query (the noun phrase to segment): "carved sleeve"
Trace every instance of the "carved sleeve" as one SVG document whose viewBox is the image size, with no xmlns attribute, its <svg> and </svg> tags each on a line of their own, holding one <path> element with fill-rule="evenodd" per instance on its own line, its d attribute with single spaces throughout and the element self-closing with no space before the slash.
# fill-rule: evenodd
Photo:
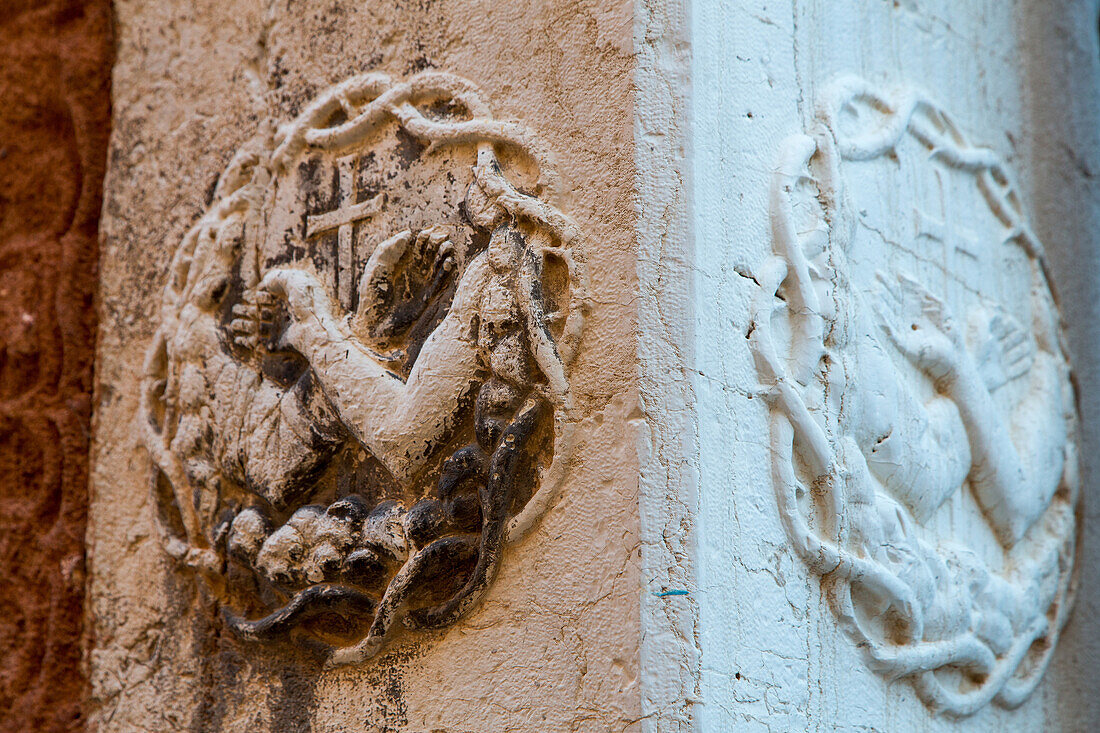
<svg viewBox="0 0 1100 733">
<path fill-rule="evenodd" d="M 319 474 L 344 442 L 346 433 L 313 377 L 312 370 L 307 370 L 288 390 L 242 367 L 241 385 L 251 382 L 250 389 L 237 389 L 221 396 L 233 405 L 225 419 L 227 423 L 238 422 L 234 429 L 220 431 L 227 438 L 222 455 L 227 468 L 247 489 L 280 508 L 306 494 Z"/>
</svg>

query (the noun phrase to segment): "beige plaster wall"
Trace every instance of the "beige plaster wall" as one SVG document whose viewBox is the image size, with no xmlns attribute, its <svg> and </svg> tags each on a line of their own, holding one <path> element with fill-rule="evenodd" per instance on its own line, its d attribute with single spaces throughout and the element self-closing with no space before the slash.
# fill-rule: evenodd
<svg viewBox="0 0 1100 733">
<path fill-rule="evenodd" d="M 640 716 L 639 647 L 638 429 L 635 296 L 637 276 L 634 213 L 632 4 L 577 0 L 506 3 L 483 0 L 282 1 L 265 4 L 248 0 L 116 1 L 118 52 L 113 85 L 114 120 L 102 226 L 101 293 L 89 540 L 91 721 L 99 731 L 408 730 L 412 731 L 631 730 Z M 572 467 L 559 501 L 524 542 L 507 550 L 500 575 L 484 602 L 449 631 L 405 637 L 372 662 L 326 671 L 283 650 L 244 646 L 227 635 L 194 579 L 168 562 L 152 529 L 149 501 L 150 464 L 133 425 L 143 356 L 155 327 L 156 306 L 172 253 L 197 217 L 225 164 L 266 118 L 290 120 L 318 91 L 355 73 L 377 69 L 399 80 L 427 67 L 465 76 L 482 89 L 497 118 L 523 121 L 545 140 L 564 183 L 561 206 L 586 233 L 582 253 L 589 265 L 591 303 L 582 347 L 573 369 L 573 388 L 581 419 Z"/>
</svg>

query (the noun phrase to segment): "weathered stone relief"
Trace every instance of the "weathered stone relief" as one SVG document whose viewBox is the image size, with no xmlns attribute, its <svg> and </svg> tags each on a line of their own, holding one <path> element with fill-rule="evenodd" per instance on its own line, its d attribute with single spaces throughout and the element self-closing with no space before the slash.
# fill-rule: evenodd
<svg viewBox="0 0 1100 733">
<path fill-rule="evenodd" d="M 748 336 L 772 411 L 773 473 L 781 519 L 792 547 L 821 578 L 838 619 L 874 668 L 889 679 L 908 679 L 930 709 L 953 715 L 969 715 L 990 702 L 1009 708 L 1024 702 L 1043 675 L 1072 603 L 1078 493 L 1075 399 L 1055 302 L 1037 241 L 1004 164 L 992 150 L 975 146 L 940 107 L 913 91 L 880 92 L 860 79 L 840 79 L 822 99 L 814 129 L 784 142 L 769 198 L 775 254 L 755 273 L 762 292 Z"/>
<path fill-rule="evenodd" d="M 494 120 L 472 84 L 452 75 L 428 71 L 399 84 L 378 73 L 354 77 L 323 92 L 296 120 L 276 128 L 271 124 L 237 154 L 218 182 L 212 204 L 178 247 L 163 295 L 159 328 L 148 353 L 140 422 L 154 465 L 153 487 L 159 532 L 168 553 L 203 578 L 231 629 L 247 641 L 294 640 L 339 664 L 368 658 L 386 642 L 397 620 L 412 628 L 440 628 L 453 623 L 482 597 L 496 574 L 504 545 L 522 536 L 554 499 L 570 452 L 573 432 L 568 367 L 580 336 L 584 295 L 581 272 L 571 252 L 579 232 L 553 204 L 554 182 L 537 139 L 522 125 Z"/>
</svg>

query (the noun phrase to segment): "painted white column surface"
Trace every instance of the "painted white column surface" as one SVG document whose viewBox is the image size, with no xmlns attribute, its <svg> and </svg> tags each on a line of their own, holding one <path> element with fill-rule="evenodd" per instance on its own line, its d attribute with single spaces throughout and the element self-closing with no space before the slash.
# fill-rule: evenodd
<svg viewBox="0 0 1100 733">
<path fill-rule="evenodd" d="M 1096 482 L 1097 470 L 1097 237 L 1100 116 L 1096 2 L 917 0 L 699 0 L 687 13 L 691 60 L 687 143 L 693 333 L 683 339 L 696 427 L 686 477 L 697 471 L 697 487 L 684 487 L 693 538 L 689 596 L 658 599 L 681 607 L 693 629 L 678 648 L 697 665 L 697 688 L 682 690 L 699 730 L 1086 730 L 1100 719 L 1094 681 L 1098 675 Z M 653 626 L 664 620 L 654 612 L 642 617 Z"/>
</svg>

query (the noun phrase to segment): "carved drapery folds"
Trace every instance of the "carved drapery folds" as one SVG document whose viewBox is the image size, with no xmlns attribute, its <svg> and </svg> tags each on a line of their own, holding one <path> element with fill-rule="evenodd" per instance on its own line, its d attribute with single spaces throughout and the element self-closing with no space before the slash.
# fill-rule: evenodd
<svg viewBox="0 0 1100 733">
<path fill-rule="evenodd" d="M 756 274 L 762 287 L 749 339 L 771 403 L 774 474 L 780 514 L 793 549 L 822 577 L 838 619 L 874 668 L 890 679 L 907 678 L 930 708 L 949 714 L 968 715 L 992 701 L 1008 708 L 1022 703 L 1041 679 L 1072 602 L 1078 493 L 1075 401 L 1054 298 L 1044 269 L 1042 247 L 1030 229 L 1004 163 L 991 150 L 974 146 L 942 108 L 910 90 L 882 94 L 860 79 L 837 81 L 823 97 L 813 130 L 785 141 L 769 198 L 775 253 Z"/>
<path fill-rule="evenodd" d="M 482 596 L 496 574 L 504 546 L 526 532 L 554 498 L 571 447 L 572 423 L 567 369 L 581 332 L 582 277 L 571 251 L 579 236 L 572 223 L 552 204 L 554 183 L 538 140 L 522 125 L 494 120 L 473 85 L 452 75 L 430 71 L 399 83 L 377 74 L 357 76 L 326 90 L 293 122 L 266 130 L 239 151 L 219 180 L 212 204 L 179 245 L 164 292 L 159 326 L 146 363 L 141 423 L 154 466 L 153 492 L 161 538 L 168 553 L 203 576 L 233 631 L 251 641 L 290 639 L 327 650 L 331 663 L 358 662 L 379 650 L 397 619 L 414 628 L 441 628 L 454 622 Z"/>
</svg>

